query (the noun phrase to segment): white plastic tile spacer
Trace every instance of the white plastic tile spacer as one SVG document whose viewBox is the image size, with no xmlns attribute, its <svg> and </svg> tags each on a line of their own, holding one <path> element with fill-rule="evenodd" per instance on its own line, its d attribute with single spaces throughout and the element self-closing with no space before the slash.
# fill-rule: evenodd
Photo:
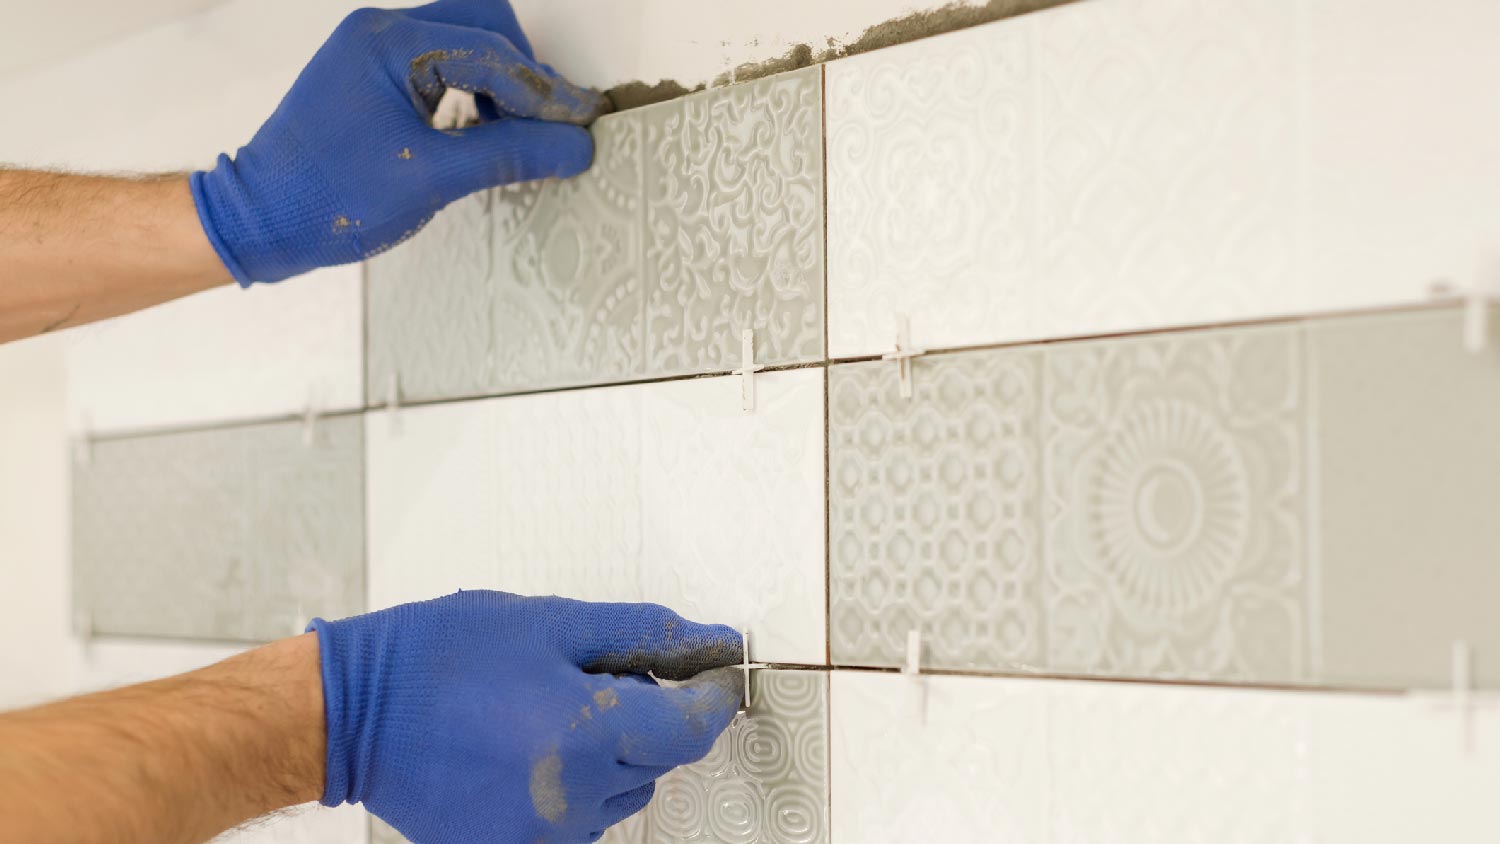
<svg viewBox="0 0 1500 844">
<path fill-rule="evenodd" d="M 771 667 L 767 664 L 752 662 L 749 657 L 750 650 L 749 645 L 749 635 L 747 630 L 740 631 L 742 650 L 742 662 L 737 667 L 744 672 L 744 697 L 742 711 L 748 716 L 751 703 L 750 676 L 752 671 Z"/>
<path fill-rule="evenodd" d="M 388 377 L 386 386 L 385 407 L 388 423 L 392 432 L 397 431 L 398 417 L 398 412 L 400 408 L 400 386 L 398 373 L 392 372 Z"/>
<path fill-rule="evenodd" d="M 915 677 L 920 675 L 921 636 L 920 627 L 909 630 L 907 636 L 905 661 L 901 670 L 903 674 Z"/>
<path fill-rule="evenodd" d="M 900 395 L 904 398 L 910 399 L 913 395 L 912 374 L 912 359 L 924 355 L 927 351 L 914 346 L 911 341 L 909 318 L 903 314 L 898 314 L 896 318 L 897 328 L 896 351 L 882 355 L 883 360 L 894 360 L 899 363 Z"/>
<path fill-rule="evenodd" d="M 741 356 L 741 367 L 731 373 L 741 377 L 742 407 L 745 412 L 753 412 L 755 408 L 755 395 L 754 374 L 764 369 L 764 366 L 756 365 L 754 361 L 754 330 L 747 328 L 742 331 L 741 338 L 742 349 Z"/>
<path fill-rule="evenodd" d="M 306 617 L 304 609 L 301 603 L 296 604 L 295 614 L 292 619 L 291 630 L 290 635 L 294 637 L 302 635 L 305 631 L 306 623 Z"/>
<path fill-rule="evenodd" d="M 302 438 L 304 447 L 311 448 L 316 444 L 317 432 L 318 413 L 315 404 L 309 403 L 302 416 Z"/>
<path fill-rule="evenodd" d="M 1472 747 L 1473 725 L 1473 708 L 1472 654 L 1469 644 L 1466 640 L 1456 640 L 1452 643 L 1450 672 L 1451 681 L 1452 704 L 1460 720 L 1461 738 L 1461 745 L 1466 752 Z"/>
<path fill-rule="evenodd" d="M 1464 299 L 1463 338 L 1465 350 L 1472 354 L 1478 354 L 1486 349 L 1489 339 L 1489 299 L 1478 290 L 1468 292 Z"/>
<path fill-rule="evenodd" d="M 921 671 L 921 628 L 912 628 L 907 635 L 905 662 L 901 670 L 902 674 L 912 679 L 916 697 L 916 710 L 919 723 L 925 725 L 927 716 L 927 685 Z"/>
</svg>

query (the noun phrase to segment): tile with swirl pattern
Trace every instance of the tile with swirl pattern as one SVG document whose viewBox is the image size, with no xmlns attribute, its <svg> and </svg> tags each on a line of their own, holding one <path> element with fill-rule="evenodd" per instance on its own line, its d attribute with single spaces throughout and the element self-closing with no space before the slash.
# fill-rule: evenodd
<svg viewBox="0 0 1500 844">
<path fill-rule="evenodd" d="M 449 208 L 412 241 L 370 263 L 369 404 L 383 403 L 390 373 L 399 373 L 403 398 L 432 399 L 507 393 L 730 370 L 740 366 L 741 332 L 754 329 L 756 362 L 765 365 L 818 361 L 823 352 L 823 264 L 821 68 L 810 68 L 604 117 L 593 126 L 595 162 L 582 176 L 503 187 Z"/>
<path fill-rule="evenodd" d="M 900 666 L 909 629 L 923 630 L 924 663 L 936 668 L 1390 688 L 1445 684 L 1451 641 L 1471 642 L 1481 685 L 1500 686 L 1500 635 L 1485 623 L 1478 584 L 1500 585 L 1484 550 L 1500 542 L 1500 531 L 1479 512 L 1500 467 L 1500 445 L 1478 434 L 1500 423 L 1500 358 L 1461 349 L 1462 314 L 1453 308 L 929 356 L 913 362 L 914 398 L 901 398 L 895 363 L 835 364 L 829 374 L 831 654 L 836 665 Z"/>
<path fill-rule="evenodd" d="M 94 442 L 87 460 L 76 460 L 73 472 L 73 605 L 98 634 L 259 641 L 277 639 L 297 631 L 311 616 L 344 617 L 364 609 L 363 466 L 362 421 L 351 416 L 319 420 L 312 445 L 305 445 L 301 423 L 277 423 Z"/>
</svg>

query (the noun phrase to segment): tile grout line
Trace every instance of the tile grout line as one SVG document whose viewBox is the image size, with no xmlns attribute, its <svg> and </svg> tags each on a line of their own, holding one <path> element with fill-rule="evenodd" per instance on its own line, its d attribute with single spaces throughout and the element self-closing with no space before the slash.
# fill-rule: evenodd
<svg viewBox="0 0 1500 844">
<path fill-rule="evenodd" d="M 1000 342 L 928 349 L 923 352 L 925 357 L 1014 349 L 1037 348 L 1075 343 L 1190 334 L 1209 331 L 1302 325 L 1313 322 L 1436 311 L 1462 306 L 1459 300 L 1445 297 L 1434 301 L 1212 323 L 1207 323 L 1096 334 Z M 414 408 L 627 386 L 647 385 L 732 376 L 734 372 L 716 370 L 654 377 L 432 399 L 402 401 L 401 409 Z M 96 443 L 182 433 L 228 429 L 286 422 L 301 422 L 302 416 L 294 412 L 195 423 L 129 428 L 93 434 L 89 439 Z M 880 361 L 882 356 L 873 354 L 766 366 L 761 372 L 770 373 Z M 320 413 L 318 419 L 337 418 L 385 410 L 384 405 L 367 405 L 363 407 L 343 408 Z"/>
<path fill-rule="evenodd" d="M 823 461 L 823 544 L 825 661 L 832 665 L 831 564 L 831 441 L 829 387 L 830 372 L 826 362 L 829 356 L 829 237 L 829 201 L 827 68 L 819 67 L 822 189 L 823 327 Z M 833 791 L 833 754 L 834 732 L 832 713 L 832 684 L 830 675 L 824 682 L 825 741 L 824 746 L 825 829 L 829 839 L 833 839 L 834 814 L 832 801 Z"/>
</svg>

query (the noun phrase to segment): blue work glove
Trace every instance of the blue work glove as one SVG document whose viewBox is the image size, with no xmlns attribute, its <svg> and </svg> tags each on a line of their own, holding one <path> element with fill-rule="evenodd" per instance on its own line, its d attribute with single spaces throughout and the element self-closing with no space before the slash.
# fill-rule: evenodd
<svg viewBox="0 0 1500 844">
<path fill-rule="evenodd" d="M 442 0 L 411 10 L 360 9 L 347 17 L 307 66 L 272 116 L 233 159 L 221 154 L 214 169 L 192 174 L 193 197 L 206 234 L 228 269 L 241 284 L 277 281 L 319 267 L 355 262 L 385 251 L 415 234 L 444 206 L 473 192 L 503 184 L 580 173 L 590 165 L 594 147 L 585 126 L 610 108 L 603 94 L 573 85 L 536 59 L 506 0 Z M 475 92 L 485 123 L 447 133 L 430 127 L 430 118 L 445 89 Z"/>
<path fill-rule="evenodd" d="M 664 607 L 648 604 L 593 604 L 552 597 L 533 598 L 488 591 L 465 591 L 441 599 L 402 606 L 337 622 L 315 619 L 309 627 L 318 633 L 327 725 L 325 806 L 359 802 L 417 844 L 476 844 L 480 842 L 580 842 L 597 840 L 608 827 L 643 809 L 652 797 L 655 780 L 674 767 L 701 759 L 734 717 L 743 696 L 743 672 L 732 666 L 741 660 L 740 636 L 730 628 L 690 623 Z M 672 688 L 657 685 L 647 674 L 687 683 Z"/>
</svg>

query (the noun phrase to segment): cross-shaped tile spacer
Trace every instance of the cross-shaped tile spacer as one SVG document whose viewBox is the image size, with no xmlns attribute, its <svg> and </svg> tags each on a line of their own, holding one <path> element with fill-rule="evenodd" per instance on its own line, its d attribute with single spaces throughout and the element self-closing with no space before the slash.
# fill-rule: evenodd
<svg viewBox="0 0 1500 844">
<path fill-rule="evenodd" d="M 899 367 L 900 393 L 903 398 L 911 399 L 913 393 L 911 359 L 926 354 L 925 350 L 913 346 L 910 339 L 910 328 L 908 316 L 897 315 L 897 327 L 896 351 L 883 355 L 882 360 L 897 360 Z"/>
<path fill-rule="evenodd" d="M 754 373 L 761 371 L 765 367 L 754 364 L 754 330 L 747 328 L 742 331 L 742 367 L 732 372 L 742 377 L 742 406 L 745 412 L 752 412 L 755 407 Z"/>
</svg>

